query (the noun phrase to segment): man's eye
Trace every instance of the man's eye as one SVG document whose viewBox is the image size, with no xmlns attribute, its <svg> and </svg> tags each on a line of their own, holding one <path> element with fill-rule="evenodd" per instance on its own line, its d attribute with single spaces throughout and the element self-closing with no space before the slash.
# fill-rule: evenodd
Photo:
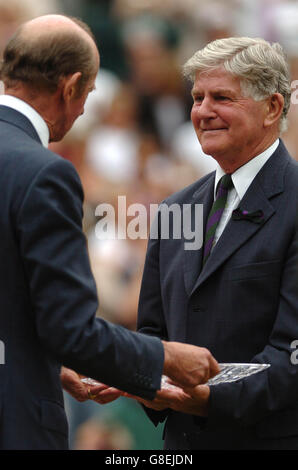
<svg viewBox="0 0 298 470">
<path fill-rule="evenodd" d="M 198 103 L 202 102 L 204 98 L 201 96 L 194 96 L 194 98 L 193 98 L 195 103 Z"/>
<path fill-rule="evenodd" d="M 229 100 L 229 97 L 223 95 L 219 95 L 215 97 L 216 100 L 221 101 L 225 101 Z"/>
</svg>

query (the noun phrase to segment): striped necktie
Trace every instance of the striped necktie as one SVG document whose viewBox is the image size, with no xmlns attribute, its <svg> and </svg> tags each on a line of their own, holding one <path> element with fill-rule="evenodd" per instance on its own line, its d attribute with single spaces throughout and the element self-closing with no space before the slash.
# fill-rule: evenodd
<svg viewBox="0 0 298 470">
<path fill-rule="evenodd" d="M 203 261 L 203 267 L 210 254 L 214 241 L 216 229 L 223 213 L 226 204 L 228 192 L 233 185 L 232 179 L 230 174 L 225 174 L 220 180 L 218 186 L 216 197 L 208 217 L 205 234 L 204 248 Z"/>
</svg>

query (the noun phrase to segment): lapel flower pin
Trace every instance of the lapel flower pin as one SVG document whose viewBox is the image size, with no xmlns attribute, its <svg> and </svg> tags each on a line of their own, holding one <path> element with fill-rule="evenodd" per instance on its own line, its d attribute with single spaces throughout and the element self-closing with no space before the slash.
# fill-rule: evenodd
<svg viewBox="0 0 298 470">
<path fill-rule="evenodd" d="M 254 211 L 250 211 L 244 210 L 240 208 L 235 209 L 232 214 L 232 219 L 235 220 L 245 220 L 250 221 L 257 224 L 261 224 L 264 220 L 264 216 L 263 211 L 259 210 Z"/>
</svg>

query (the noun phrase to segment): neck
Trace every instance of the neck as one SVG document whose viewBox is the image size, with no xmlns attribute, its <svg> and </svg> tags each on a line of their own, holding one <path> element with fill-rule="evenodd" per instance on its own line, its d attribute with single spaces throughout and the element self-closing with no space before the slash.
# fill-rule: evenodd
<svg viewBox="0 0 298 470">
<path fill-rule="evenodd" d="M 51 95 L 50 94 L 36 93 L 26 88 L 22 85 L 11 88 L 5 88 L 5 95 L 9 95 L 19 99 L 25 102 L 33 108 L 43 119 L 46 123 L 49 129 L 50 137 L 50 142 L 52 139 L 54 134 L 55 124 L 59 115 L 59 107 L 56 106 L 56 98 L 55 94 Z"/>
<path fill-rule="evenodd" d="M 241 152 L 240 152 L 234 156 L 230 155 L 212 156 L 219 164 L 223 170 L 227 173 L 234 173 L 238 169 L 243 166 L 254 158 L 259 155 L 271 146 L 276 140 L 279 136 L 279 132 L 275 132 L 269 137 L 264 140 L 261 144 L 257 145 L 248 153 L 241 155 Z"/>
</svg>

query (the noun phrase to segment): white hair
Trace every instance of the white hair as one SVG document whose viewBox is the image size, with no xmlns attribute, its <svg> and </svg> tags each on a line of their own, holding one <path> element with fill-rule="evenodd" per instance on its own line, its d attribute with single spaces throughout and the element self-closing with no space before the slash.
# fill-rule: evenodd
<svg viewBox="0 0 298 470">
<path fill-rule="evenodd" d="M 239 37 L 234 37 L 215 40 L 202 49 L 196 52 L 184 65 L 183 70 L 185 76 L 194 82 L 195 78 L 196 72 L 211 70 L 220 67 L 224 67 L 226 71 L 240 78 L 241 91 L 247 96 L 252 97 L 255 101 L 259 101 L 268 97 L 275 93 L 280 93 L 284 99 L 283 111 L 280 120 L 280 133 L 284 132 L 287 128 L 287 116 L 290 105 L 291 95 L 290 73 L 285 54 L 280 44 L 276 43 L 271 44 L 263 39 L 259 38 Z"/>
</svg>

